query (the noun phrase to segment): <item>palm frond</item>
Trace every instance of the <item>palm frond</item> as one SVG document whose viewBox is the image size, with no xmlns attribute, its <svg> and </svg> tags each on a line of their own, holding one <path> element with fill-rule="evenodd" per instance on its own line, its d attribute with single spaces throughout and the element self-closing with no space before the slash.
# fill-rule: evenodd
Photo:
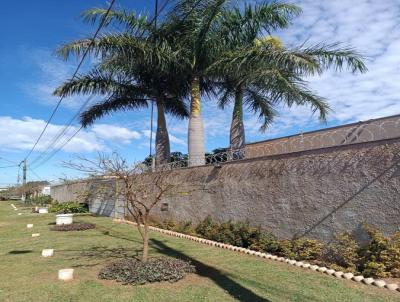
<svg viewBox="0 0 400 302">
<path fill-rule="evenodd" d="M 148 104 L 146 99 L 126 97 L 115 96 L 111 96 L 104 101 L 96 104 L 92 106 L 87 110 L 81 114 L 80 121 L 82 126 L 85 127 L 89 126 L 99 119 L 106 115 L 117 111 L 126 110 L 133 110 L 141 108 L 147 108 Z"/>
<path fill-rule="evenodd" d="M 147 32 L 151 32 L 153 30 L 153 26 L 149 22 L 147 15 L 139 15 L 134 11 L 129 11 L 123 10 L 112 10 L 108 13 L 107 18 L 104 22 L 104 26 L 108 26 L 112 24 L 121 25 L 125 28 L 124 29 L 133 34 L 143 34 Z M 82 13 L 82 17 L 87 23 L 94 24 L 106 16 L 107 10 L 102 8 L 92 8 L 87 10 Z"/>
</svg>

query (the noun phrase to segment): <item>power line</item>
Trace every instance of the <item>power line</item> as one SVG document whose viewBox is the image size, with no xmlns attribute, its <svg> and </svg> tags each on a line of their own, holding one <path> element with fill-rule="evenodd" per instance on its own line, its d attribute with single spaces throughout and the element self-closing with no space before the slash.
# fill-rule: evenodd
<svg viewBox="0 0 400 302">
<path fill-rule="evenodd" d="M 62 149 L 78 134 L 83 127 L 81 126 L 74 134 L 61 145 L 57 148 L 53 149 L 53 151 L 45 158 L 40 162 L 37 164 L 36 164 L 35 168 L 36 168 L 42 165 L 52 158 Z"/>
<path fill-rule="evenodd" d="M 67 130 L 71 125 L 73 121 L 80 113 L 86 106 L 90 100 L 90 97 L 80 108 L 78 111 L 70 121 L 57 136 L 48 146 L 45 151 L 41 154 L 33 161 L 32 162 L 33 164 L 37 162 L 43 157 L 43 154 L 47 153 L 47 152 L 52 146 L 53 145 L 59 141 L 61 137 L 65 134 Z M 36 167 L 42 165 L 49 160 L 56 154 L 67 144 L 78 134 L 83 127 L 80 127 L 72 136 L 59 147 L 57 149 L 53 149 L 52 153 L 51 153 L 37 164 L 36 163 Z M 156 12 L 154 16 L 149 23 L 152 24 L 150 23 L 156 22 L 157 18 L 162 12 L 166 7 L 170 0 L 166 0 L 163 4 L 159 11 L 156 7 Z M 104 20 L 109 12 L 109 9 L 103 19 Z M 143 32 L 141 36 L 143 36 L 145 32 Z"/>
<path fill-rule="evenodd" d="M 70 127 L 75 119 L 76 119 L 83 110 L 85 108 L 92 98 L 92 96 L 91 96 L 84 102 L 77 112 L 70 120 L 67 125 L 65 125 L 61 131 L 55 137 L 49 144 L 43 152 L 31 162 L 31 165 L 33 165 L 41 159 L 52 148 L 64 135 Z"/>
<path fill-rule="evenodd" d="M 17 165 L 20 163 L 10 160 L 9 160 L 3 157 L 0 157 L 0 159 L 8 162 L 13 164 L 17 164 Z"/>
<path fill-rule="evenodd" d="M 10 165 L 8 166 L 1 166 L 0 169 L 2 169 L 14 167 L 18 167 L 20 165 Z"/>
<path fill-rule="evenodd" d="M 90 97 L 80 108 L 78 111 L 70 121 L 67 126 L 65 126 L 58 136 L 52 141 L 46 149 L 44 153 L 43 153 L 37 158 L 33 161 L 33 163 L 37 162 L 43 155 L 45 153 L 56 143 L 60 140 L 61 137 L 65 134 L 67 130 L 71 125 L 73 121 L 87 105 L 90 99 Z M 79 133 L 83 127 L 81 126 L 73 135 L 60 146 L 56 149 L 52 149 L 54 150 L 46 157 L 37 164 L 36 163 L 36 168 L 42 165 L 53 157 Z M 158 11 L 156 8 L 156 13 L 152 19 L 149 23 L 157 22 L 156 20 L 157 18 L 162 12 L 166 7 L 170 0 L 166 0 L 163 4 L 162 6 Z M 111 3 L 110 7 L 103 19 L 104 20 L 107 16 L 114 2 L 113 0 L 113 3 Z M 143 32 L 141 36 L 143 36 L 145 32 Z M 91 47 L 89 46 L 87 50 Z M 199 0 L 197 4 L 200 2 Z"/>
<path fill-rule="evenodd" d="M 72 79 L 74 79 L 75 78 L 85 59 L 88 54 L 91 47 L 94 43 L 94 42 L 97 37 L 97 36 L 104 25 L 108 15 L 112 8 L 116 0 L 112 0 L 112 1 L 104 17 L 101 21 L 90 43 L 83 54 L 79 63 L 74 73 L 73 74 Z M 44 128 L 33 146 L 26 157 L 24 158 L 26 159 L 29 157 L 36 147 L 54 116 L 58 109 L 61 103 L 65 96 L 61 96 L 56 106 L 53 111 Z"/>
</svg>

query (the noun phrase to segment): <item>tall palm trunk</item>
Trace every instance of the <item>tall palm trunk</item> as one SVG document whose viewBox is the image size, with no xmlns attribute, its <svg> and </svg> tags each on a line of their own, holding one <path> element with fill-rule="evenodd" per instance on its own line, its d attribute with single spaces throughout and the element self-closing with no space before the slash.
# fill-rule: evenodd
<svg viewBox="0 0 400 302">
<path fill-rule="evenodd" d="M 189 162 L 189 166 L 197 166 L 205 164 L 204 135 L 204 128 L 203 121 L 201 115 L 200 83 L 200 80 L 198 76 L 194 76 L 192 80 L 191 87 L 191 108 L 189 121 L 188 138 L 188 146 Z"/>
<path fill-rule="evenodd" d="M 166 123 L 165 115 L 164 100 L 161 98 L 157 98 L 157 120 L 156 143 L 156 167 L 163 164 L 170 162 L 170 145 L 169 136 Z"/>
<path fill-rule="evenodd" d="M 232 119 L 230 131 L 230 148 L 233 150 L 239 150 L 244 148 L 245 144 L 245 133 L 243 121 L 243 90 L 239 88 L 235 94 L 235 100 Z"/>
</svg>

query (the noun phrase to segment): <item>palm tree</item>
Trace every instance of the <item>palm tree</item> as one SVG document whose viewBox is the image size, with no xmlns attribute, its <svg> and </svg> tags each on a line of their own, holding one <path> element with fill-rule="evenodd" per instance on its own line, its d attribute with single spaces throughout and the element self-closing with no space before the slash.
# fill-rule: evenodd
<svg viewBox="0 0 400 302">
<path fill-rule="evenodd" d="M 203 120 L 201 114 L 201 95 L 204 93 L 212 93 L 213 84 L 211 79 L 208 74 L 208 68 L 215 62 L 216 58 L 220 58 L 220 46 L 221 32 L 218 30 L 220 15 L 227 9 L 229 0 L 180 0 L 167 17 L 167 22 L 163 29 L 163 34 L 169 36 L 181 50 L 181 56 L 180 65 L 181 71 L 187 78 L 190 84 L 190 94 L 191 98 L 188 137 L 189 166 L 203 165 L 205 161 L 204 138 L 204 129 Z"/>
<path fill-rule="evenodd" d="M 340 48 L 338 44 L 324 45 L 318 45 L 307 48 L 300 47 L 292 50 L 283 47 L 279 39 L 270 36 L 262 37 L 263 33 L 278 29 L 286 28 L 290 23 L 291 18 L 300 14 L 301 10 L 296 5 L 280 3 L 263 3 L 254 5 L 246 5 L 243 10 L 235 8 L 224 13 L 222 19 L 221 25 L 225 38 L 226 56 L 213 64 L 217 74 L 223 74 L 222 93 L 219 104 L 222 108 L 233 99 L 234 103 L 230 133 L 230 147 L 234 150 L 243 148 L 245 143 L 245 134 L 243 122 L 243 102 L 247 105 L 250 110 L 258 114 L 263 121 L 261 129 L 265 130 L 276 114 L 275 105 L 282 103 L 290 107 L 294 104 L 299 105 L 310 105 L 313 111 L 318 111 L 321 120 L 325 120 L 329 107 L 324 99 L 316 95 L 307 88 L 307 84 L 303 79 L 304 75 L 318 74 L 331 67 L 341 70 L 344 64 L 354 72 L 365 72 L 366 68 L 362 61 L 362 57 L 352 49 Z"/>
<path fill-rule="evenodd" d="M 77 94 L 99 94 L 105 96 L 102 101 L 92 106 L 81 115 L 81 125 L 87 127 L 103 116 L 119 110 L 129 110 L 147 107 L 149 100 L 155 100 L 157 107 L 156 158 L 156 165 L 164 164 L 170 160 L 170 148 L 169 137 L 165 117 L 165 111 L 179 118 L 186 118 L 189 114 L 184 99 L 188 92 L 188 87 L 177 72 L 173 70 L 168 62 L 175 56 L 171 48 L 165 40 L 155 39 L 155 32 L 153 28 L 144 17 L 138 17 L 133 13 L 129 13 L 125 11 L 111 11 L 105 24 L 123 25 L 123 33 L 104 35 L 94 41 L 84 40 L 75 41 L 61 47 L 57 52 L 66 60 L 72 53 L 80 57 L 88 47 L 91 53 L 101 57 L 101 63 L 88 73 L 66 82 L 56 90 L 55 94 L 62 96 Z M 85 20 L 93 23 L 100 18 L 104 18 L 107 10 L 99 9 L 92 9 L 84 13 Z"/>
</svg>

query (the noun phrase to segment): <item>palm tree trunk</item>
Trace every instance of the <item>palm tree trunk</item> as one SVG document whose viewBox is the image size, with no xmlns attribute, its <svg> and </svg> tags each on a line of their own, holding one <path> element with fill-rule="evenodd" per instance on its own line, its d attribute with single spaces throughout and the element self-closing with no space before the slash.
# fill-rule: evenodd
<svg viewBox="0 0 400 302">
<path fill-rule="evenodd" d="M 244 148 L 245 144 L 245 133 L 243 121 L 243 90 L 238 89 L 235 94 L 235 102 L 234 106 L 232 119 L 230 131 L 230 146 L 231 150 L 239 150 Z"/>
<path fill-rule="evenodd" d="M 157 101 L 157 120 L 156 143 L 156 167 L 163 164 L 170 162 L 170 145 L 169 136 L 166 123 L 164 107 L 164 101 L 161 97 Z"/>
<path fill-rule="evenodd" d="M 189 121 L 188 142 L 189 166 L 199 166 L 205 164 L 204 136 L 204 128 L 203 121 L 201 115 L 200 83 L 199 77 L 195 76 L 192 81 L 191 86 L 191 109 Z"/>
</svg>

